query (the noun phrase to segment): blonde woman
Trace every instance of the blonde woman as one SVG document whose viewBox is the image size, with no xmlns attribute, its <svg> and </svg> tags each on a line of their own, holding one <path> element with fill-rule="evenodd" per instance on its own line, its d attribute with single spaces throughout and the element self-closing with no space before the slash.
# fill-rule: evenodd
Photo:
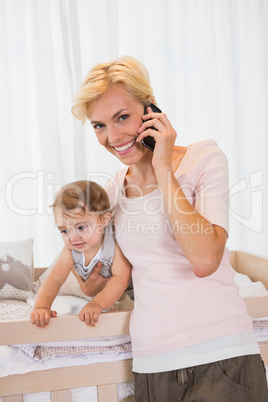
<svg viewBox="0 0 268 402">
<path fill-rule="evenodd" d="M 252 324 L 234 281 L 234 274 L 229 262 L 229 253 L 225 246 L 228 235 L 228 171 L 226 157 L 213 140 L 197 142 L 186 147 L 175 146 L 176 132 L 165 113 L 154 112 L 151 103 L 156 104 L 147 69 L 136 59 L 125 56 L 110 62 L 98 64 L 91 69 L 74 98 L 72 114 L 83 122 L 89 120 L 100 144 L 126 165 L 106 187 L 110 200 L 115 208 L 115 227 L 117 241 L 122 251 L 131 264 L 135 300 L 130 329 L 133 348 L 133 369 L 135 381 L 135 402 L 211 401 L 216 402 L 268 401 L 265 371 L 258 346 L 252 333 Z M 154 151 L 150 150 L 142 144 L 147 135 L 154 139 Z"/>
</svg>

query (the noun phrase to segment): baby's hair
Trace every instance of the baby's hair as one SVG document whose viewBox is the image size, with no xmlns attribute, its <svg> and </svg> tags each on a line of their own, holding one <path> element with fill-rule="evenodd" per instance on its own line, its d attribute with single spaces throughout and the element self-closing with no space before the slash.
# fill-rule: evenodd
<svg viewBox="0 0 268 402">
<path fill-rule="evenodd" d="M 153 95 L 153 91 L 151 86 L 149 74 L 147 68 L 138 60 L 130 56 L 122 56 L 110 62 L 96 64 L 89 72 L 86 77 L 80 88 L 73 99 L 73 106 L 71 110 L 73 115 L 84 123 L 88 116 L 88 112 L 93 106 L 96 100 L 110 89 L 112 85 L 117 84 L 123 85 L 126 90 L 145 106 L 150 104 L 152 100 L 156 105 L 156 101 Z"/>
<path fill-rule="evenodd" d="M 111 211 L 109 200 L 108 196 L 104 188 L 95 182 L 86 180 L 79 180 L 66 185 L 59 190 L 51 207 L 52 207 L 54 213 L 56 209 L 60 208 L 64 214 L 69 216 L 73 214 L 76 209 L 80 210 L 82 214 L 89 213 L 93 213 L 101 215 Z"/>
</svg>

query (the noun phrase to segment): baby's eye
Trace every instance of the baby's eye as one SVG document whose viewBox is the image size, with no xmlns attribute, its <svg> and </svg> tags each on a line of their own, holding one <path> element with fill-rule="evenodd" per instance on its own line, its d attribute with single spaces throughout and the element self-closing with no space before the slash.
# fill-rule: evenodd
<svg viewBox="0 0 268 402">
<path fill-rule="evenodd" d="M 77 227 L 78 231 L 82 232 L 83 231 L 86 229 L 86 225 L 81 225 Z"/>
<path fill-rule="evenodd" d="M 67 234 L 68 232 L 68 230 L 67 229 L 63 229 L 59 231 L 62 233 L 60 234 Z"/>
</svg>

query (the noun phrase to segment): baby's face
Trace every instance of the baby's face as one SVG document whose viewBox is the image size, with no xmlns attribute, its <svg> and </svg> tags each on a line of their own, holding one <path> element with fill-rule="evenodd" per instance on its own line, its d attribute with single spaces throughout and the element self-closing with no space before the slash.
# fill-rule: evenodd
<svg viewBox="0 0 268 402">
<path fill-rule="evenodd" d="M 105 215 L 101 216 L 96 214 L 86 213 L 81 213 L 80 209 L 78 214 L 75 210 L 71 212 L 68 216 L 58 209 L 54 213 L 56 225 L 61 233 L 61 235 L 66 246 L 70 249 L 77 250 L 83 252 L 98 249 L 102 242 L 103 238 L 104 228 L 107 224 L 107 216 L 105 220 Z"/>
</svg>

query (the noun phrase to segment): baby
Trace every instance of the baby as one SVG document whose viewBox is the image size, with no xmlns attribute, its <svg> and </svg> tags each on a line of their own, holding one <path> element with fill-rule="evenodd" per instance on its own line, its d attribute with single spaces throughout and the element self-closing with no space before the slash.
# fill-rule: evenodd
<svg viewBox="0 0 268 402">
<path fill-rule="evenodd" d="M 122 253 L 114 238 L 111 221 L 111 211 L 108 196 L 105 190 L 97 183 L 85 180 L 80 180 L 64 186 L 57 194 L 52 206 L 56 224 L 62 236 L 65 245 L 46 279 L 38 292 L 30 318 L 32 324 L 42 328 L 48 325 L 51 317 L 56 317 L 57 313 L 51 310 L 51 306 L 61 287 L 74 267 L 78 277 L 86 281 L 98 261 L 102 263 L 101 275 L 105 277 L 112 276 L 105 286 L 79 313 L 79 318 L 88 325 L 95 326 L 101 312 L 117 301 L 126 289 L 129 283 L 131 272 L 131 265 Z"/>
</svg>

